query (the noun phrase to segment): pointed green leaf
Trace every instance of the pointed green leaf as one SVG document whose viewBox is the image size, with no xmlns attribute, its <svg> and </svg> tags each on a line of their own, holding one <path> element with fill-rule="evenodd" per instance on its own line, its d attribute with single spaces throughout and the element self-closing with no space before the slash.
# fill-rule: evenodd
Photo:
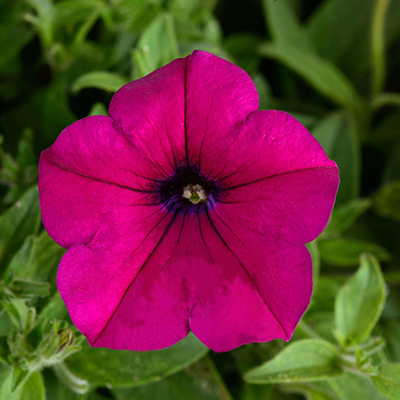
<svg viewBox="0 0 400 400">
<path fill-rule="evenodd" d="M 371 206 L 371 199 L 357 199 L 342 205 L 336 206 L 333 210 L 327 227 L 325 231 L 333 233 L 340 233 L 344 231 L 352 225 L 359 216 Z"/>
<path fill-rule="evenodd" d="M 137 386 L 152 382 L 159 380 L 163 377 L 170 375 L 182 369 L 198 360 L 206 354 L 208 350 L 191 332 L 187 337 L 171 347 L 162 350 L 145 352 L 111 350 L 103 348 L 92 348 L 86 343 L 83 347 L 82 351 L 74 354 L 65 361 L 66 365 L 74 374 L 95 384 L 102 385 L 109 384 L 114 387 L 121 387 Z"/>
<path fill-rule="evenodd" d="M 49 283 L 43 283 L 48 279 L 49 275 L 58 265 L 62 256 L 66 250 L 57 245 L 49 236 L 46 231 L 42 231 L 38 237 L 31 236 L 26 239 L 23 245 L 13 258 L 8 266 L 7 271 L 12 272 L 14 277 L 21 283 L 20 288 L 23 289 L 21 293 L 40 295 L 47 295 Z M 32 281 L 31 283 L 25 283 Z M 28 290 L 34 290 L 31 292 Z"/>
<path fill-rule="evenodd" d="M 320 389 L 333 397 L 334 400 L 387 400 L 387 397 L 383 396 L 375 387 L 369 377 L 352 374 L 347 372 L 336 378 L 324 381 L 313 382 L 311 386 L 316 389 Z"/>
<path fill-rule="evenodd" d="M 356 274 L 352 276 L 348 282 L 342 286 L 336 299 L 335 308 L 335 320 L 338 331 L 348 339 L 353 340 L 358 343 L 368 337 L 378 320 L 382 312 L 386 296 L 384 281 L 379 265 L 375 257 L 371 255 L 365 254 L 360 257 L 360 267 Z"/>
<path fill-rule="evenodd" d="M 347 202 L 357 197 L 359 193 L 360 185 L 361 158 L 360 153 L 360 145 L 357 139 L 356 128 L 356 124 L 353 118 L 347 112 L 337 112 L 326 116 L 318 125 L 313 128 L 312 133 L 322 146 L 329 157 L 336 161 L 339 168 L 341 180 L 336 200 L 337 203 Z"/>
<path fill-rule="evenodd" d="M 29 373 L 29 370 L 22 370 L 18 365 L 14 365 L 13 370 L 12 368 L 11 383 L 10 390 L 11 388 L 11 393 L 17 390 L 20 385 L 22 385 L 28 377 Z"/>
<path fill-rule="evenodd" d="M 322 94 L 329 98 L 334 102 L 348 109 L 359 111 L 361 107 L 361 101 L 355 89 L 352 84 L 347 78 L 335 65 L 328 61 L 321 58 L 314 53 L 300 49 L 294 46 L 280 43 L 274 44 L 267 43 L 259 46 L 258 51 L 260 55 L 270 58 L 276 59 L 284 64 L 301 76 L 312 86 Z"/>
<path fill-rule="evenodd" d="M 94 9 L 102 7 L 104 4 L 104 0 L 64 0 L 61 2 L 59 2 L 54 5 L 54 11 L 56 20 L 58 25 L 72 25 L 80 22 L 84 20 L 89 17 L 92 13 Z"/>
<path fill-rule="evenodd" d="M 185 0 L 169 0 L 167 3 L 167 7 L 176 20 L 186 24 L 190 21 L 190 22 L 195 23 L 203 22 L 211 15 L 214 8 L 217 3 L 217 0 L 193 0 L 189 1 Z"/>
<path fill-rule="evenodd" d="M 400 400 L 400 364 L 396 363 L 389 363 L 381 366 L 379 375 L 372 377 L 372 380 L 377 389 L 391 400 Z"/>
<path fill-rule="evenodd" d="M 0 24 L 0 46 L 1 50 L 0 55 L 0 69 L 7 65 L 18 53 L 27 42 L 32 38 L 33 34 L 32 29 L 28 29 L 24 26 L 20 26 L 13 22 L 8 23 L 4 23 Z"/>
<path fill-rule="evenodd" d="M 315 293 L 316 289 L 317 288 L 320 274 L 320 254 L 318 246 L 315 240 L 311 242 L 306 244 L 306 246 L 311 255 L 313 264 L 313 293 Z"/>
<path fill-rule="evenodd" d="M 21 385 L 15 390 L 11 392 L 12 376 L 11 372 L 4 381 L 2 386 L 0 390 L 0 400 L 45 400 L 45 390 L 42 378 L 40 372 L 33 372 L 25 381 L 23 385 Z"/>
<path fill-rule="evenodd" d="M 396 220 L 400 220 L 400 180 L 389 183 L 382 187 L 379 191 L 375 196 L 373 200 L 373 207 L 375 211 L 382 215 L 386 217 L 392 218 Z"/>
<path fill-rule="evenodd" d="M 262 0 L 266 22 L 274 42 L 280 42 L 300 48 L 308 50 L 312 50 L 312 44 L 307 34 L 298 21 L 289 0 Z"/>
<path fill-rule="evenodd" d="M 5 310 L 8 316 L 15 327 L 19 329 L 22 329 L 26 313 L 28 309 L 25 302 L 23 300 L 19 299 L 14 299 L 9 303 L 5 304 Z"/>
<path fill-rule="evenodd" d="M 47 282 L 35 282 L 19 279 L 15 279 L 9 289 L 18 297 L 23 298 L 28 298 L 34 296 L 48 296 L 49 294 L 50 284 Z"/>
<path fill-rule="evenodd" d="M 81 76 L 72 84 L 71 89 L 74 94 L 85 88 L 96 88 L 104 90 L 111 92 L 115 92 L 130 81 L 122 75 L 106 71 L 94 71 L 88 73 Z"/>
<path fill-rule="evenodd" d="M 36 185 L 30 189 L 9 209 L 0 216 L 0 266 L 8 262 L 13 254 L 21 245 L 27 235 L 33 233 L 39 214 L 39 210 L 38 191 Z"/>
<path fill-rule="evenodd" d="M 332 61 L 342 69 L 351 80 L 359 80 L 364 77 L 370 68 L 371 63 L 370 42 L 370 30 L 375 0 L 326 0 L 321 2 L 319 7 L 311 16 L 307 22 L 307 30 L 319 55 Z M 396 41 L 400 34 L 400 26 L 398 22 L 400 17 L 400 1 L 391 1 L 385 28 L 386 40 L 386 48 L 388 48 Z M 361 81 L 364 87 L 365 82 Z"/>
<path fill-rule="evenodd" d="M 89 114 L 89 116 L 98 115 L 103 115 L 108 116 L 108 113 L 106 108 L 103 103 L 98 102 L 94 104 Z"/>
<path fill-rule="evenodd" d="M 52 43 L 53 39 L 54 21 L 55 23 L 54 17 L 55 17 L 53 4 L 51 0 L 26 0 L 26 2 L 32 6 L 35 10 L 37 14 L 37 18 L 28 14 L 25 18 L 35 26 L 39 32 L 39 34 L 44 45 L 45 49 L 49 49 Z"/>
<path fill-rule="evenodd" d="M 247 382 L 256 384 L 279 383 L 303 382 L 327 379 L 341 374 L 342 370 L 336 365 L 337 359 L 337 348 L 324 340 L 304 339 L 290 344 L 274 358 L 262 365 L 251 370 L 244 375 L 244 378 Z"/>
<path fill-rule="evenodd" d="M 114 389 L 113 392 L 116 396 L 118 400 L 129 400 L 133 399 L 148 400 L 158 399 L 167 400 L 185 400 L 189 399 L 204 400 L 232 400 L 232 399 L 212 361 L 207 356 L 203 359 L 180 372 L 158 382 L 148 385 L 132 388 L 126 388 Z"/>
<path fill-rule="evenodd" d="M 174 22 L 172 16 L 168 14 L 162 14 L 150 24 L 144 32 L 132 54 L 135 65 L 135 80 L 150 73 L 160 67 L 167 64 L 179 56 L 178 45 L 175 33 Z"/>
<path fill-rule="evenodd" d="M 271 88 L 268 82 L 265 78 L 261 73 L 257 73 L 253 78 L 253 81 L 256 87 L 257 91 L 259 95 L 259 109 L 262 110 L 267 110 L 272 108 L 273 98 Z"/>
<path fill-rule="evenodd" d="M 363 253 L 370 253 L 376 257 L 380 261 L 387 261 L 391 258 L 391 254 L 382 247 L 376 244 L 364 241 L 348 238 L 335 238 L 331 239 L 320 240 L 318 243 L 320 254 L 322 259 L 332 265 L 345 267 L 350 266 L 356 266 L 359 261 L 359 256 Z"/>
</svg>

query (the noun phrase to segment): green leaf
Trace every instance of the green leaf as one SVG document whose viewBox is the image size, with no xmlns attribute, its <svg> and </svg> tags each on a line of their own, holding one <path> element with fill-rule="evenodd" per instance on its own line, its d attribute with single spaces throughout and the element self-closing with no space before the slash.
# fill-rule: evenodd
<svg viewBox="0 0 400 400">
<path fill-rule="evenodd" d="M 284 387 L 283 389 L 285 393 L 297 393 L 301 394 L 308 400 L 336 400 L 336 398 L 332 397 L 323 391 L 317 390 L 319 389 L 310 388 L 306 385 L 301 386 L 301 385 L 293 385 Z"/>
<path fill-rule="evenodd" d="M 3 337 L 9 336 L 9 335 L 12 331 L 14 329 L 14 325 L 5 309 L 3 308 L 0 312 L 0 340 L 2 336 Z"/>
<path fill-rule="evenodd" d="M 311 242 L 306 244 L 306 246 L 311 255 L 313 264 L 313 292 L 314 294 L 318 285 L 318 284 L 320 272 L 320 258 L 319 249 L 317 244 L 315 240 Z"/>
<path fill-rule="evenodd" d="M 294 46 L 301 49 L 312 50 L 313 48 L 311 41 L 307 34 L 300 24 L 293 10 L 292 6 L 288 0 L 262 0 L 266 22 L 274 42 L 276 42 Z"/>
<path fill-rule="evenodd" d="M 313 382 L 311 386 L 315 389 L 319 389 L 327 393 L 336 400 L 388 400 L 385 396 L 381 395 L 379 391 L 374 386 L 370 378 L 369 377 L 352 374 L 347 372 L 336 378 L 324 381 Z"/>
<path fill-rule="evenodd" d="M 127 78 L 118 74 L 110 72 L 104 71 L 93 71 L 95 72 L 90 72 L 81 76 L 72 84 L 71 89 L 74 94 L 85 88 L 96 88 L 104 90 L 111 92 L 115 92 L 123 86 L 129 82 Z"/>
<path fill-rule="evenodd" d="M 400 400 L 400 364 L 390 363 L 381 366 L 379 375 L 372 377 L 372 380 L 377 389 L 391 400 Z"/>
<path fill-rule="evenodd" d="M 253 78 L 253 81 L 256 87 L 257 91 L 259 95 L 259 109 L 262 110 L 267 110 L 272 108 L 273 99 L 272 98 L 272 93 L 271 88 L 268 82 L 265 78 L 261 73 L 257 73 Z"/>
<path fill-rule="evenodd" d="M 354 266 L 358 264 L 360 254 L 365 253 L 370 253 L 376 257 L 380 261 L 387 261 L 391 258 L 391 254 L 382 247 L 376 244 L 349 238 L 334 238 L 330 239 L 320 240 L 318 243 L 320 254 L 322 259 L 332 265 L 341 266 L 343 267 Z"/>
<path fill-rule="evenodd" d="M 400 142 L 398 142 L 398 143 L 392 150 L 388 158 L 382 179 L 384 183 L 387 183 L 395 181 L 400 181 Z"/>
<path fill-rule="evenodd" d="M 173 346 L 163 350 L 144 352 L 111 350 L 100 348 L 92 348 L 87 344 L 83 346 L 83 350 L 71 356 L 65 361 L 68 367 L 74 374 L 95 384 L 102 385 L 109 384 L 114 387 L 121 387 L 138 386 L 159 380 L 182 369 L 198 360 L 206 354 L 208 350 L 191 332 L 186 338 Z"/>
<path fill-rule="evenodd" d="M 28 123 L 30 128 L 37 132 L 45 139 L 52 142 L 63 129 L 68 125 L 73 123 L 76 119 L 69 107 L 68 99 L 66 93 L 66 88 L 64 80 L 64 75 L 55 75 L 54 80 L 47 86 L 33 92 L 33 95 L 24 101 L 23 98 L 18 106 L 5 113 L 1 116 L 2 127 L 6 135 L 15 135 L 15 132 L 19 132 L 26 128 Z"/>
<path fill-rule="evenodd" d="M 14 326 L 18 329 L 22 329 L 24 324 L 25 316 L 28 310 L 26 304 L 23 300 L 19 299 L 13 299 L 12 301 L 6 304 L 5 305 L 5 310 L 7 314 Z"/>
<path fill-rule="evenodd" d="M 12 375 L 10 372 L 5 380 L 0 390 L 0 400 L 45 400 L 45 390 L 42 377 L 39 372 L 33 372 L 25 382 L 24 384 L 19 386 L 16 390 L 12 392 L 11 389 Z"/>
<path fill-rule="evenodd" d="M 379 192 L 374 196 L 373 201 L 373 207 L 375 211 L 383 216 L 395 219 L 396 220 L 400 220 L 400 181 L 396 181 L 391 183 L 390 183 L 381 188 Z"/>
<path fill-rule="evenodd" d="M 11 23 L 4 23 L 0 24 L 0 46 L 1 50 L 0 55 L 0 70 L 4 67 L 16 56 L 26 43 L 30 41 L 33 35 L 33 31 L 26 28 L 26 27 L 17 25 L 14 21 Z"/>
<path fill-rule="evenodd" d="M 307 22 L 308 28 L 307 30 L 319 54 L 340 66 L 349 78 L 365 86 L 365 82 L 362 79 L 369 70 L 371 65 L 370 36 L 371 22 L 375 0 L 325 0 Z M 396 41 L 400 34 L 400 26 L 398 22 L 400 17 L 400 2 L 392 1 L 389 8 L 385 29 L 386 43 L 387 49 Z"/>
<path fill-rule="evenodd" d="M 82 21 L 89 17 L 92 13 L 94 9 L 104 6 L 104 0 L 64 0 L 61 2 L 59 2 L 54 5 L 55 18 L 58 25 L 73 25 Z"/>
<path fill-rule="evenodd" d="M 29 370 L 24 370 L 19 367 L 18 365 L 14 365 L 12 369 L 11 382 L 10 388 L 11 393 L 17 390 L 26 381 L 30 374 Z"/>
<path fill-rule="evenodd" d="M 53 366 L 53 370 L 62 383 L 71 390 L 76 393 L 81 394 L 87 393 L 89 389 L 89 382 L 78 377 L 73 374 L 66 366 L 64 362 L 60 362 Z"/>
<path fill-rule="evenodd" d="M 18 279 L 24 281 L 45 282 L 51 273 L 58 265 L 62 257 L 66 250 L 62 248 L 53 241 L 45 230 L 37 237 L 28 237 L 19 251 L 15 254 L 8 267 L 7 271 L 12 271 L 13 275 Z M 32 282 L 32 290 L 36 284 L 36 288 L 40 291 L 40 284 Z M 23 282 L 21 287 L 27 287 Z M 48 282 L 44 284 L 48 286 Z"/>
<path fill-rule="evenodd" d="M 46 392 L 46 400 L 84 400 L 85 396 L 80 395 L 74 392 L 66 386 L 59 380 L 55 374 L 52 369 L 48 368 L 42 372 L 45 384 Z"/>
<path fill-rule="evenodd" d="M 136 79 L 140 78 L 150 73 L 160 67 L 167 64 L 179 56 L 178 45 L 175 33 L 173 18 L 168 14 L 165 13 L 156 18 L 146 29 L 140 39 L 136 47 L 132 52 L 132 56 L 135 64 L 134 77 Z"/>
<path fill-rule="evenodd" d="M 352 84 L 342 72 L 333 64 L 329 61 L 321 58 L 314 53 L 300 49 L 294 46 L 280 43 L 276 44 L 265 43 L 259 46 L 258 51 L 260 55 L 280 61 L 302 77 L 319 92 L 339 105 L 356 112 L 360 112 L 362 102 Z"/>
<path fill-rule="evenodd" d="M 367 29 L 371 19 L 373 0 L 328 0 L 323 2 L 319 8 L 313 13 L 307 22 L 307 31 L 319 55 L 332 61 L 336 62 L 345 56 L 352 49 L 357 36 L 361 34 L 365 36 L 365 40 L 369 41 Z"/>
<path fill-rule="evenodd" d="M 11 372 L 11 367 L 0 362 L 0 392 L 2 387 L 3 383 L 8 376 Z"/>
<path fill-rule="evenodd" d="M 38 191 L 36 185 L 30 189 L 9 209 L 0 216 L 0 267 L 5 264 L 8 263 L 15 251 L 20 247 L 26 236 L 34 231 L 39 215 L 39 210 Z"/>
<path fill-rule="evenodd" d="M 49 296 L 49 290 L 50 284 L 47 282 L 39 283 L 41 282 L 35 282 L 19 279 L 15 279 L 9 289 L 18 297 L 24 298 L 28 297 L 37 296 Z"/>
<path fill-rule="evenodd" d="M 204 21 L 208 19 L 211 15 L 214 8 L 217 3 L 217 0 L 193 0 L 189 1 L 185 0 L 170 0 L 167 4 L 168 11 L 173 15 L 176 20 L 187 24 L 189 21 L 196 24 Z"/>
<path fill-rule="evenodd" d="M 24 17 L 36 27 L 38 31 L 45 49 L 48 50 L 53 42 L 53 32 L 55 19 L 54 8 L 53 3 L 49 0 L 24 0 L 34 8 L 37 13 L 37 17 L 33 16 L 29 14 Z"/>
<path fill-rule="evenodd" d="M 40 315 L 47 318 L 49 320 L 59 319 L 63 319 L 68 318 L 68 312 L 66 308 L 65 304 L 60 295 L 58 291 L 53 295 L 52 299 L 46 304 L 46 305 L 41 312 Z"/>
<path fill-rule="evenodd" d="M 359 343 L 368 337 L 378 320 L 382 312 L 386 296 L 384 280 L 378 263 L 375 257 L 368 255 L 362 255 L 360 258 L 360 267 L 356 274 L 353 275 L 347 283 L 342 286 L 337 297 L 335 305 L 335 320 L 337 329 L 345 338 Z"/>
<path fill-rule="evenodd" d="M 44 282 L 48 280 L 50 275 L 54 269 L 58 266 L 60 261 L 66 250 L 54 242 L 52 238 L 48 235 L 46 231 L 42 231 L 38 237 L 34 239 L 34 242 L 30 260 L 28 265 L 21 277 L 25 279 L 40 282 Z"/>
<path fill-rule="evenodd" d="M 324 232 L 335 233 L 340 233 L 344 231 L 352 225 L 360 215 L 368 209 L 371 205 L 371 200 L 367 199 L 357 199 L 345 204 L 337 206 L 333 209 L 329 222 Z"/>
<path fill-rule="evenodd" d="M 338 165 L 341 180 L 336 200 L 339 203 L 347 202 L 352 200 L 358 196 L 360 188 L 360 172 L 361 168 L 360 145 L 357 139 L 356 128 L 356 124 L 352 116 L 345 112 L 337 112 L 326 116 L 312 131 L 312 133 L 322 146 L 327 154 L 329 158 L 333 159 Z"/>
<path fill-rule="evenodd" d="M 204 357 L 203 359 L 180 372 L 158 382 L 134 388 L 126 388 L 114 389 L 113 392 L 116 396 L 118 400 L 129 400 L 133 399 L 148 400 L 158 399 L 167 400 L 185 400 L 189 399 L 204 400 L 232 400 L 232 399 L 212 361 L 208 357 Z"/>
<path fill-rule="evenodd" d="M 108 116 L 108 113 L 106 108 L 103 103 L 98 102 L 94 104 L 89 114 L 89 116 L 98 115 L 103 115 Z"/>
<path fill-rule="evenodd" d="M 251 370 L 244 375 L 244 378 L 247 382 L 256 384 L 279 383 L 303 382 L 327 379 L 338 375 L 343 372 L 336 364 L 338 351 L 335 346 L 323 340 L 305 339 L 290 344 L 274 358 L 262 365 Z"/>
</svg>

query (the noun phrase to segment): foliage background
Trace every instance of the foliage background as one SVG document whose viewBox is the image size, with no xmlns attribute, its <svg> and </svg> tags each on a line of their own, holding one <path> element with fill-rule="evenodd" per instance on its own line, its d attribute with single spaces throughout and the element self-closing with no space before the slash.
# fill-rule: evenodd
<svg viewBox="0 0 400 400">
<path fill-rule="evenodd" d="M 379 400 L 400 398 L 400 178 L 400 2 L 395 0 L 23 0 L 0 0 L 0 247 L 0 400 L 145 399 L 214 399 L 267 400 L 296 399 L 329 400 Z M 144 353 L 91 349 L 72 324 L 55 287 L 56 268 L 64 251 L 49 238 L 41 223 L 36 185 L 38 156 L 42 150 L 50 145 L 65 126 L 90 114 L 105 114 L 113 93 L 126 82 L 145 75 L 173 59 L 190 53 L 195 49 L 208 50 L 239 65 L 251 75 L 260 93 L 260 109 L 285 109 L 307 126 L 340 168 L 342 182 L 330 224 L 316 241 L 308 245 L 314 259 L 315 287 L 312 302 L 289 344 L 278 339 L 269 343 L 247 345 L 227 353 L 213 353 L 192 336 L 166 350 Z"/>
</svg>

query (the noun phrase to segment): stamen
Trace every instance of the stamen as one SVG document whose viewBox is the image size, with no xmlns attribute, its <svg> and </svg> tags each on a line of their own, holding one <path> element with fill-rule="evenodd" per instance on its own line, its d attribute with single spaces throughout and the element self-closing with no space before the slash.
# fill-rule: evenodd
<svg viewBox="0 0 400 400">
<path fill-rule="evenodd" d="M 189 184 L 183 188 L 183 192 L 182 196 L 187 199 L 194 204 L 198 204 L 200 202 L 205 202 L 207 199 L 207 195 L 205 191 L 202 187 L 202 186 L 198 184 L 192 185 L 193 184 Z"/>
</svg>

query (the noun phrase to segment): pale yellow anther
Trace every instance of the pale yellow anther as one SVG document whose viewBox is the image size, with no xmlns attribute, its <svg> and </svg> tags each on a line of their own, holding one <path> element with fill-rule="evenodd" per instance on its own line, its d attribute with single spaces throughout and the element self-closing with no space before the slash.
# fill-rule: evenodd
<svg viewBox="0 0 400 400">
<path fill-rule="evenodd" d="M 207 195 L 205 191 L 202 187 L 202 186 L 198 184 L 192 185 L 193 184 L 189 184 L 183 188 L 183 192 L 182 196 L 187 199 L 194 204 L 197 204 L 202 201 L 204 202 L 207 198 Z"/>
</svg>

